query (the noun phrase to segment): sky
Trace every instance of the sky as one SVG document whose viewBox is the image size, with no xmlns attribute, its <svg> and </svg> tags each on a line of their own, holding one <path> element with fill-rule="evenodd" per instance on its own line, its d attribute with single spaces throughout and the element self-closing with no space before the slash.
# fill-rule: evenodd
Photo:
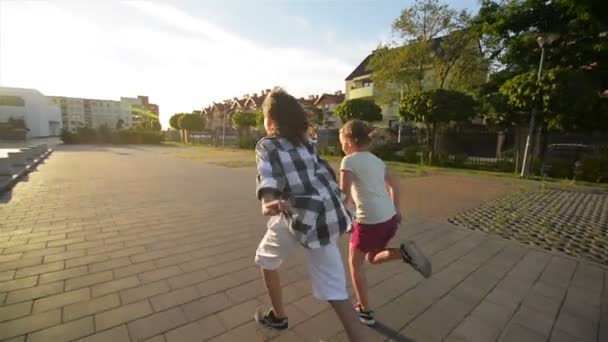
<svg viewBox="0 0 608 342">
<path fill-rule="evenodd" d="M 189 112 L 226 99 L 260 92 L 279 85 L 298 97 L 344 89 L 344 79 L 378 44 L 392 42 L 391 24 L 404 8 L 412 5 L 413 0 L 181 0 L 167 1 L 61 0 L 47 1 L 0 0 L 0 86 L 34 88 L 47 95 L 108 99 L 145 95 L 160 106 L 161 121 L 165 127 L 172 113 Z M 479 5 L 477 0 L 448 0 L 452 8 L 476 11 Z"/>
</svg>

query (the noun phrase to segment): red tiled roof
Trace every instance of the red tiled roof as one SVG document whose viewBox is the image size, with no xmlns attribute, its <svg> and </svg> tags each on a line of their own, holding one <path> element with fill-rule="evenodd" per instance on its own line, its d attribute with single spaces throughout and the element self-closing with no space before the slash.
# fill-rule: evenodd
<svg viewBox="0 0 608 342">
<path fill-rule="evenodd" d="M 314 105 L 316 106 L 322 104 L 339 104 L 343 102 L 345 98 L 345 94 L 327 94 L 323 93 L 315 102 Z"/>
</svg>

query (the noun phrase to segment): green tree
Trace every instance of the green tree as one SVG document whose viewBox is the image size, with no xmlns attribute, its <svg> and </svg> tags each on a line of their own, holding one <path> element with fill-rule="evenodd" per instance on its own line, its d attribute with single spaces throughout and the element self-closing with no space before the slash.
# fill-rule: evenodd
<svg viewBox="0 0 608 342">
<path fill-rule="evenodd" d="M 262 110 L 261 109 L 255 112 L 256 128 L 260 129 L 264 129 L 264 114 Z"/>
<path fill-rule="evenodd" d="M 426 129 L 427 139 L 428 160 L 431 161 L 435 150 L 435 139 L 439 129 L 451 122 L 466 122 L 475 116 L 477 102 L 469 95 L 458 91 L 441 89 L 434 89 L 434 90 L 414 92 L 407 94 L 400 103 L 399 110 L 399 116 L 406 121 L 413 121 L 424 125 Z"/>
<path fill-rule="evenodd" d="M 317 128 L 326 124 L 327 115 L 326 114 L 322 109 L 312 106 L 310 106 L 310 107 L 306 109 L 309 114 L 310 119 L 309 120 L 312 125 L 316 128 Z"/>
<path fill-rule="evenodd" d="M 369 122 L 377 121 L 381 121 L 383 118 L 381 111 L 381 109 L 374 101 L 365 99 L 355 99 L 351 100 L 348 100 L 336 107 L 335 113 L 340 118 L 343 123 L 353 119 L 357 119 Z"/>
<path fill-rule="evenodd" d="M 205 121 L 202 115 L 192 114 L 186 113 L 181 115 L 178 122 L 178 126 L 182 129 L 183 133 L 182 135 L 183 137 L 184 143 L 188 143 L 188 135 L 189 131 L 202 131 L 205 127 Z"/>
<path fill-rule="evenodd" d="M 249 132 L 249 128 L 256 126 L 256 117 L 255 113 L 238 111 L 232 115 L 231 120 L 233 125 L 239 130 L 239 135 L 243 132 L 248 135 Z"/>
<path fill-rule="evenodd" d="M 160 131 L 161 129 L 159 115 L 142 106 L 136 105 L 132 107 L 132 113 L 134 116 L 138 126 L 134 127 L 141 130 Z"/>
<path fill-rule="evenodd" d="M 396 48 L 390 45 L 380 46 L 373 54 L 370 64 L 374 85 L 379 91 L 379 100 L 383 103 L 392 103 L 401 97 L 402 92 L 419 91 L 430 88 L 442 88 L 468 90 L 476 83 L 483 82 L 488 66 L 479 49 L 477 31 L 469 28 L 471 15 L 465 11 L 458 12 L 437 0 L 416 0 L 413 6 L 404 9 L 392 25 L 393 33 L 401 39 Z"/>
<path fill-rule="evenodd" d="M 508 75 L 495 84 L 492 92 L 482 93 L 485 98 L 504 99 L 512 112 L 524 113 L 524 115 L 505 115 L 517 123 L 534 107 L 539 109 L 539 122 L 543 128 L 564 129 L 608 129 L 606 100 L 599 95 L 608 87 L 608 40 L 605 33 L 608 29 L 608 21 L 604 14 L 608 10 L 606 2 L 601 0 L 556 0 L 552 1 L 530 0 L 493 1 L 484 0 L 474 21 L 476 29 L 482 33 L 483 43 L 489 57 L 494 65 L 500 66 L 501 70 L 498 74 Z M 536 78 L 541 52 L 537 39 L 540 35 L 544 40 L 545 57 L 543 75 L 538 83 Z"/>
<path fill-rule="evenodd" d="M 188 114 L 186 113 L 178 113 L 171 116 L 169 121 L 170 127 L 176 130 L 180 130 L 182 129 L 179 124 L 179 122 L 182 116 Z"/>
<path fill-rule="evenodd" d="M 115 127 L 117 131 L 118 130 L 121 130 L 123 128 L 124 124 L 124 120 L 121 118 L 119 118 L 117 122 Z"/>
</svg>

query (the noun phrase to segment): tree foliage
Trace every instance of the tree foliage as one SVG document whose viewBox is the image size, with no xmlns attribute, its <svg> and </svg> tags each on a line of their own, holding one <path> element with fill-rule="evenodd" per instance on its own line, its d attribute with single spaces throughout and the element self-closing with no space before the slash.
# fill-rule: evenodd
<svg viewBox="0 0 608 342">
<path fill-rule="evenodd" d="M 183 115 L 187 115 L 189 113 L 178 113 L 171 116 L 170 119 L 169 123 L 172 128 L 178 130 L 183 129 L 181 128 L 179 123 L 181 118 Z"/>
<path fill-rule="evenodd" d="M 189 131 L 202 131 L 205 127 L 205 121 L 202 115 L 194 114 L 183 114 L 179 119 L 178 126 L 182 129 Z"/>
<path fill-rule="evenodd" d="M 380 121 L 383 119 L 381 109 L 374 101 L 365 99 L 352 99 L 354 100 L 349 100 L 337 106 L 335 111 L 337 116 L 345 123 L 350 120 L 355 119 L 371 122 L 376 121 Z"/>
<path fill-rule="evenodd" d="M 475 116 L 477 103 L 471 96 L 458 91 L 441 89 L 434 89 L 434 90 L 414 92 L 408 94 L 401 100 L 399 108 L 399 116 L 406 121 L 411 121 L 423 124 L 425 126 L 427 134 L 427 147 L 429 154 L 429 160 L 431 160 L 435 147 L 435 137 L 439 128 L 451 122 L 464 122 L 469 120 Z"/>
<path fill-rule="evenodd" d="M 256 117 L 254 113 L 249 112 L 237 111 L 232 115 L 231 120 L 233 125 L 241 130 L 256 126 Z"/>
<path fill-rule="evenodd" d="M 393 24 L 393 33 L 401 39 L 394 47 L 390 45 L 380 46 L 373 54 L 370 63 L 374 85 L 378 90 L 380 101 L 384 103 L 390 103 L 399 98 L 402 92 L 419 91 L 432 88 L 443 88 L 469 90 L 473 84 L 483 81 L 488 65 L 479 50 L 477 31 L 470 28 L 470 14 L 465 11 L 459 12 L 436 0 L 416 0 L 413 6 L 404 9 Z"/>
<path fill-rule="evenodd" d="M 264 115 L 262 110 L 260 109 L 255 112 L 256 128 L 260 129 L 264 129 Z"/>
<path fill-rule="evenodd" d="M 490 117 L 503 119 L 503 123 L 521 123 L 533 107 L 539 108 L 541 124 L 550 129 L 572 130 L 608 129 L 607 101 L 599 95 L 608 87 L 608 40 L 605 33 L 608 29 L 607 2 L 600 0 L 556 0 L 552 1 L 530 0 L 513 0 L 504 2 L 484 0 L 474 22 L 477 30 L 483 33 L 483 45 L 493 63 L 501 68 L 490 87 L 480 87 L 480 95 Z M 543 75 L 537 83 L 537 73 L 541 51 L 537 41 L 538 36 L 544 37 L 545 58 Z"/>
</svg>

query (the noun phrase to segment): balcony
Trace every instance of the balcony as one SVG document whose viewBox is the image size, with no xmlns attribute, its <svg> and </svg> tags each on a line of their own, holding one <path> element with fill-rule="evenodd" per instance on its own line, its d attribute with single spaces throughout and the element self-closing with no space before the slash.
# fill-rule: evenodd
<svg viewBox="0 0 608 342">
<path fill-rule="evenodd" d="M 349 99 L 366 98 L 370 98 L 374 96 L 374 87 L 372 86 L 368 86 L 364 87 L 356 88 L 350 90 L 349 97 Z"/>
</svg>

